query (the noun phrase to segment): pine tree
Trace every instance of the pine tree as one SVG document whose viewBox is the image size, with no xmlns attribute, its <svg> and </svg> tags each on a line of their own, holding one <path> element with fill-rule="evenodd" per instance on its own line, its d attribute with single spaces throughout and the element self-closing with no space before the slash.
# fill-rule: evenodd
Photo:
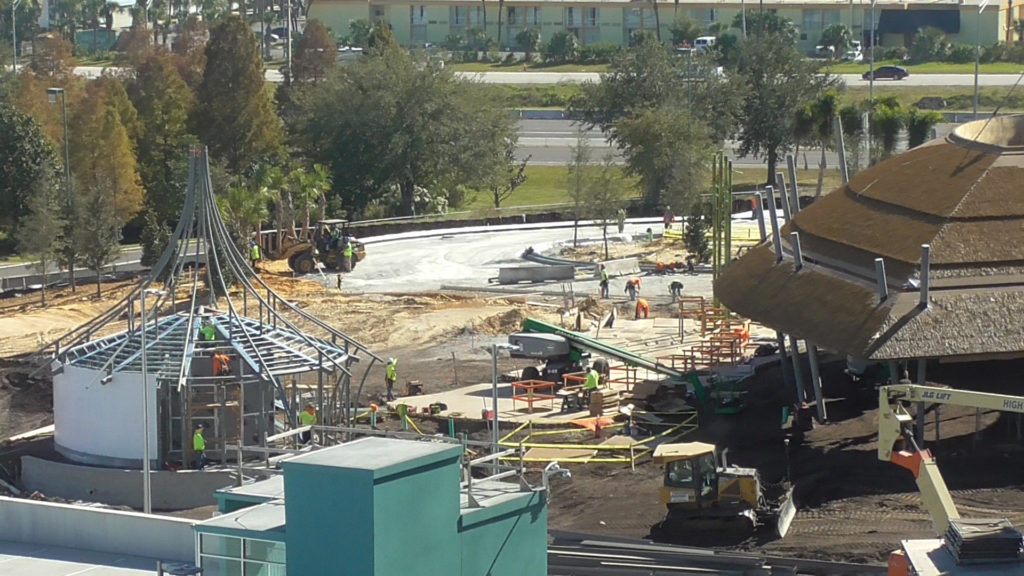
<svg viewBox="0 0 1024 576">
<path fill-rule="evenodd" d="M 692 258 L 701 263 L 707 262 L 711 256 L 711 250 L 707 235 L 711 227 L 709 219 L 705 217 L 704 211 L 706 207 L 703 202 L 694 202 L 691 209 L 691 214 L 687 220 L 686 227 L 684 234 L 684 243 Z"/>
<path fill-rule="evenodd" d="M 212 157 L 225 159 L 229 170 L 238 173 L 250 168 L 262 157 L 269 156 L 281 148 L 283 127 L 275 112 L 270 96 L 265 87 L 263 68 L 258 41 L 246 22 L 239 16 L 233 14 L 213 26 L 205 53 L 206 61 L 205 71 L 197 95 L 197 105 L 193 119 L 194 131 L 207 146 Z"/>
<path fill-rule="evenodd" d="M 26 203 L 28 212 L 22 220 L 17 234 L 18 250 L 21 255 L 34 259 L 37 263 L 35 268 L 42 276 L 41 304 L 46 305 L 46 286 L 48 282 L 48 268 L 57 258 L 61 246 L 64 223 L 61 207 L 61 196 L 52 183 L 44 180 L 38 180 Z"/>
</svg>

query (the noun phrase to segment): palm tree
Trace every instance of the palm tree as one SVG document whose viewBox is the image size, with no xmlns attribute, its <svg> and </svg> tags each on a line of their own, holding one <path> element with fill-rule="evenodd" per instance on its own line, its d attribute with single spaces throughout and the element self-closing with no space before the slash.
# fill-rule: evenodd
<svg viewBox="0 0 1024 576">
<path fill-rule="evenodd" d="M 823 191 L 823 185 L 826 166 L 826 150 L 834 148 L 833 138 L 834 132 L 834 122 L 840 107 L 840 97 L 838 92 L 830 90 L 821 95 L 814 104 L 815 135 L 820 147 L 821 152 L 816 192 L 816 198 L 820 198 Z"/>
</svg>

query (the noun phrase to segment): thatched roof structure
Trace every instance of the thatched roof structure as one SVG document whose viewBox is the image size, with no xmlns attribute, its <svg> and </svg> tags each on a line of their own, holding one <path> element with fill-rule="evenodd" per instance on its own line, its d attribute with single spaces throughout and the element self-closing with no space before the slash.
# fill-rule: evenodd
<svg viewBox="0 0 1024 576">
<path fill-rule="evenodd" d="M 729 267 L 715 285 L 716 294 L 725 306 L 758 322 L 825 347 L 866 359 L 1024 357 L 1024 116 L 1011 116 L 964 124 L 947 136 L 909 151 L 861 173 L 850 182 L 799 213 L 782 230 L 783 259 L 779 263 L 770 241 L 759 246 Z M 927 308 L 919 306 L 920 267 L 923 243 L 931 246 L 930 296 Z M 874 259 L 884 259 L 889 297 L 882 301 L 877 286 Z M 789 235 L 798 231 L 805 264 L 796 271 Z"/>
</svg>

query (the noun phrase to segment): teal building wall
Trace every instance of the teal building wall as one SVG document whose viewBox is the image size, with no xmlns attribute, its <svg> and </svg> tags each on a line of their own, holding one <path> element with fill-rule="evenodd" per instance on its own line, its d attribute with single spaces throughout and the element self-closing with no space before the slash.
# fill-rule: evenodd
<svg viewBox="0 0 1024 576">
<path fill-rule="evenodd" d="M 461 574 L 468 576 L 506 576 L 547 575 L 547 555 L 536 553 L 539 543 L 546 551 L 547 533 L 547 513 L 546 492 L 520 493 L 504 504 L 489 505 L 485 508 L 464 510 L 460 521 L 461 561 Z"/>
</svg>

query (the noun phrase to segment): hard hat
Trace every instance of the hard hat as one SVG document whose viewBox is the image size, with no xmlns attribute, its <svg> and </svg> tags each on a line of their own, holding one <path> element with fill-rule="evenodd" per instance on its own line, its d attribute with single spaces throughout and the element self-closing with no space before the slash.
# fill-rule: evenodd
<svg viewBox="0 0 1024 576">
<path fill-rule="evenodd" d="M 397 360 L 393 357 L 392 357 L 388 359 L 388 364 L 394 364 L 396 361 Z"/>
<path fill-rule="evenodd" d="M 200 429 L 204 429 L 205 427 L 206 426 L 202 423 L 199 423 L 195 426 L 197 430 Z"/>
</svg>

